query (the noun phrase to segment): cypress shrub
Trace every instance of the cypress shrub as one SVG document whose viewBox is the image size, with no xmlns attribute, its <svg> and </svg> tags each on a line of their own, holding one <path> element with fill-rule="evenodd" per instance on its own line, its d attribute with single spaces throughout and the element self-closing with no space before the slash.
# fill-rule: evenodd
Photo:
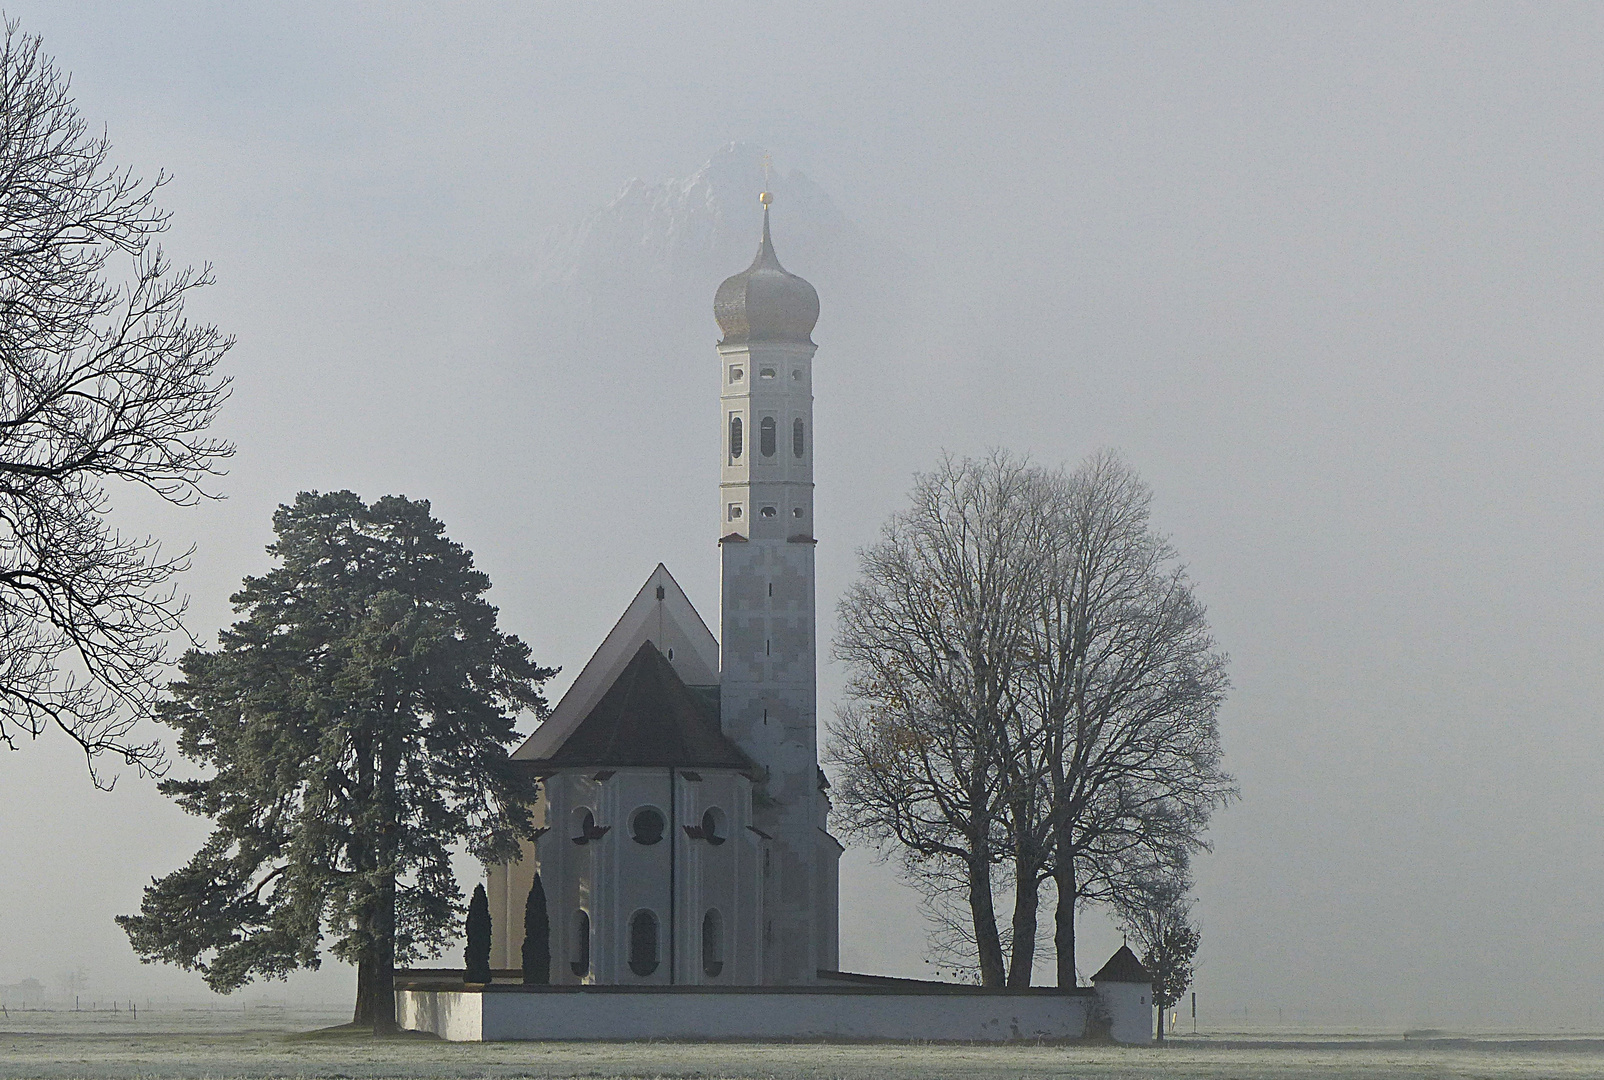
<svg viewBox="0 0 1604 1080">
<path fill-rule="evenodd" d="M 550 983 L 550 929 L 546 897 L 540 875 L 537 871 L 527 897 L 524 918 L 524 937 L 522 949 L 522 961 L 523 981 L 525 985 L 545 985 Z"/>
<path fill-rule="evenodd" d="M 476 887 L 469 904 L 466 925 L 465 982 L 471 984 L 487 984 L 491 981 L 490 962 L 491 922 L 487 895 L 481 883 Z"/>
</svg>

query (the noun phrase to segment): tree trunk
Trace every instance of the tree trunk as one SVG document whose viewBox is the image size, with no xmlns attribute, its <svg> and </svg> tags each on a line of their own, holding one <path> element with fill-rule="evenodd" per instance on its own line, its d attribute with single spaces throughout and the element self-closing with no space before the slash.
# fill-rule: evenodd
<svg viewBox="0 0 1604 1080">
<path fill-rule="evenodd" d="M 387 1034 L 397 1031 L 395 992 L 395 882 L 392 874 L 386 878 L 379 908 L 375 950 L 375 962 L 372 1021 L 375 1034 Z"/>
<path fill-rule="evenodd" d="M 1165 1038 L 1165 1012 L 1166 1006 L 1160 1004 L 1156 995 L 1154 1001 L 1157 1008 L 1157 1033 L 1156 1038 L 1158 1042 L 1162 1043 Z"/>
<path fill-rule="evenodd" d="M 371 1027 L 376 1035 L 397 1031 L 394 983 L 396 914 L 395 852 L 398 833 L 395 778 L 397 772 L 395 747 L 386 745 L 378 763 L 371 758 L 374 740 L 365 733 L 357 740 L 359 781 L 368 793 L 370 801 L 383 801 L 383 818 L 370 845 L 364 845 L 362 858 L 375 886 L 363 912 L 365 947 L 358 961 L 357 1004 L 353 1023 Z"/>
<path fill-rule="evenodd" d="M 1066 837 L 1061 834 L 1058 840 L 1056 865 L 1054 877 L 1057 890 L 1054 943 L 1056 956 L 1057 985 L 1063 989 L 1078 986 L 1075 947 L 1075 910 L 1078 898 L 1078 888 L 1074 858 Z"/>
<path fill-rule="evenodd" d="M 358 984 L 353 1024 L 372 1028 L 376 1034 L 387 1034 L 397 1030 L 394 981 L 394 884 L 392 879 L 381 891 L 381 899 L 370 916 L 370 949 L 358 962 Z"/>
<path fill-rule="evenodd" d="M 357 964 L 358 978 L 353 1024 L 365 1027 L 372 1027 L 374 1020 L 377 964 L 373 958 L 365 957 L 360 959 Z"/>
<path fill-rule="evenodd" d="M 1012 936 L 1007 985 L 1011 988 L 1023 988 L 1031 985 L 1036 947 L 1039 905 L 1039 889 L 1034 866 L 1017 869 L 1015 877 L 1015 901 L 1012 922 Z M 1020 867 L 1026 860 L 1016 858 L 1016 867 Z"/>
<path fill-rule="evenodd" d="M 1001 987 L 1005 984 L 1004 965 L 991 888 L 989 859 L 983 853 L 969 856 L 969 903 L 974 929 L 982 986 Z"/>
<path fill-rule="evenodd" d="M 379 769 L 380 797 L 383 801 L 384 816 L 379 833 L 379 865 L 380 879 L 373 928 L 372 944 L 376 966 L 374 977 L 373 1025 L 375 1034 L 388 1034 L 397 1031 L 394 983 L 396 951 L 396 872 L 400 836 L 398 779 L 401 749 L 392 718 L 387 738 L 383 740 Z"/>
</svg>

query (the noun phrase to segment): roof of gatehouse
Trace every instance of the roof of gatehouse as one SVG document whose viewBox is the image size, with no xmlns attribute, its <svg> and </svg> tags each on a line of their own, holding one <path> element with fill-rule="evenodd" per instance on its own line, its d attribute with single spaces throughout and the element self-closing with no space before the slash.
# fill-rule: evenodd
<svg viewBox="0 0 1604 1080">
<path fill-rule="evenodd" d="M 1103 981 L 1151 984 L 1154 978 L 1143 965 L 1128 945 L 1122 945 L 1103 967 L 1091 977 L 1093 982 Z"/>
<path fill-rule="evenodd" d="M 547 756 L 529 761 L 529 766 L 542 772 L 571 767 L 679 767 L 751 771 L 754 763 L 721 731 L 719 718 L 708 697 L 687 686 L 664 656 L 650 640 L 642 642 L 630 661 L 578 725 Z"/>
</svg>

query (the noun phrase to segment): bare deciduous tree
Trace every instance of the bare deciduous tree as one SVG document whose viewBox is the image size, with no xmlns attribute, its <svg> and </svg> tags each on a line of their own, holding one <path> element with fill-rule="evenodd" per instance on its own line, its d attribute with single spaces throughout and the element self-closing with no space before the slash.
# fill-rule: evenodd
<svg viewBox="0 0 1604 1080">
<path fill-rule="evenodd" d="M 1033 627 L 1028 696 L 1045 744 L 1044 794 L 1052 827 L 1051 864 L 1057 895 L 1054 942 L 1059 986 L 1076 983 L 1074 912 L 1085 899 L 1107 899 L 1128 867 L 1156 863 L 1172 864 L 1203 844 L 1202 833 L 1213 810 L 1234 795 L 1233 780 L 1221 770 L 1217 715 L 1227 687 L 1226 658 L 1216 650 L 1204 612 L 1172 547 L 1150 527 L 1151 492 L 1119 456 L 1104 450 L 1052 484 L 1052 537 Z"/>
<path fill-rule="evenodd" d="M 910 508 L 889 521 L 881 541 L 860 553 L 861 576 L 842 601 L 835 655 L 852 665 L 848 704 L 840 710 L 832 756 L 840 771 L 839 804 L 846 829 L 881 843 L 896 842 L 923 875 L 951 868 L 964 881 L 982 985 L 999 986 L 1006 978 L 993 901 L 992 867 L 1006 855 L 1002 819 L 1007 777 L 1005 746 L 1034 581 L 1040 522 L 1032 499 L 1041 471 L 999 452 L 982 461 L 945 461 L 933 473 L 917 478 Z"/>
<path fill-rule="evenodd" d="M 1028 986 L 1034 964 L 1040 891 L 1051 881 L 1057 906 L 1054 940 L 1060 985 L 1075 985 L 1074 912 L 1081 902 L 1110 899 L 1134 873 L 1180 865 L 1199 846 L 1211 811 L 1234 793 L 1221 768 L 1216 716 L 1226 687 L 1225 665 L 1174 551 L 1149 525 L 1149 490 L 1115 454 L 1101 453 L 1072 473 L 1051 473 L 999 452 L 979 461 L 952 462 L 916 482 L 912 509 L 892 519 L 881 542 L 860 554 L 861 578 L 843 601 L 836 655 L 852 664 L 848 704 L 840 710 L 832 753 L 841 772 L 838 803 L 848 831 L 901 846 L 906 877 L 925 893 L 937 925 L 937 953 L 952 966 L 955 952 L 971 946 L 983 985 Z M 951 920 L 956 883 L 961 883 L 970 916 L 963 927 Z M 1013 898 L 1012 923 L 997 930 L 996 893 Z M 1003 889 L 993 878 L 1002 863 L 1011 870 Z"/>
<path fill-rule="evenodd" d="M 0 743 L 10 748 L 54 725 L 82 746 L 95 784 L 110 786 L 96 762 L 110 756 L 146 772 L 160 771 L 163 759 L 157 744 L 139 742 L 132 731 L 157 698 L 167 636 L 181 630 L 182 605 L 170 585 L 187 558 L 164 556 L 155 541 L 124 537 L 107 523 L 107 481 L 124 480 L 180 506 L 204 497 L 199 485 L 232 450 L 204 433 L 227 394 L 227 381 L 214 371 L 232 342 L 213 327 L 185 320 L 187 296 L 210 281 L 208 270 L 174 269 L 154 242 L 169 220 L 153 200 L 165 177 L 146 182 L 109 164 L 109 140 L 91 133 L 71 99 L 69 81 L 41 51 L 40 41 L 8 21 L 0 54 Z"/>
</svg>

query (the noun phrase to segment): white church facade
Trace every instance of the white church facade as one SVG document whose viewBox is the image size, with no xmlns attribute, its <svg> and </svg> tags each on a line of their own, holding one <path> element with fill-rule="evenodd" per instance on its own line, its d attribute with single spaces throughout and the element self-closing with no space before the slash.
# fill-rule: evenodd
<svg viewBox="0 0 1604 1080">
<path fill-rule="evenodd" d="M 829 801 L 818 761 L 814 576 L 811 333 L 820 309 L 814 287 L 782 268 L 774 252 L 765 204 L 763 237 L 752 266 L 722 283 L 716 297 L 725 441 L 719 496 L 719 543 L 722 560 L 720 635 L 717 640 L 665 567 L 658 565 L 551 715 L 512 756 L 540 782 L 535 818 L 541 832 L 516 863 L 489 869 L 493 967 L 515 968 L 521 955 L 524 902 L 537 868 L 548 900 L 553 983 L 601 985 L 806 985 L 837 966 L 837 864 L 842 846 L 827 831 Z"/>
<path fill-rule="evenodd" d="M 487 869 L 492 928 L 491 968 L 510 973 L 521 965 L 525 900 L 538 871 L 546 898 L 551 959 L 549 986 L 523 986 L 520 979 L 469 990 L 418 974 L 398 976 L 398 1011 L 404 1025 L 454 1038 L 847 1037 L 930 1039 L 1077 1038 L 1104 1024 L 1120 1042 L 1151 1037 L 1151 988 L 1126 948 L 1086 988 L 998 991 L 839 973 L 838 863 L 843 848 L 828 830 L 829 788 L 818 761 L 812 368 L 819 299 L 811 284 L 783 269 L 774 251 L 765 192 L 762 237 L 751 267 L 725 281 L 716 293 L 722 442 L 717 535 L 722 563 L 719 636 L 714 635 L 665 567 L 658 565 L 544 723 L 512 755 L 537 781 L 536 832 L 516 862 Z M 719 993 L 719 1008 L 704 1010 L 685 994 Z"/>
</svg>

